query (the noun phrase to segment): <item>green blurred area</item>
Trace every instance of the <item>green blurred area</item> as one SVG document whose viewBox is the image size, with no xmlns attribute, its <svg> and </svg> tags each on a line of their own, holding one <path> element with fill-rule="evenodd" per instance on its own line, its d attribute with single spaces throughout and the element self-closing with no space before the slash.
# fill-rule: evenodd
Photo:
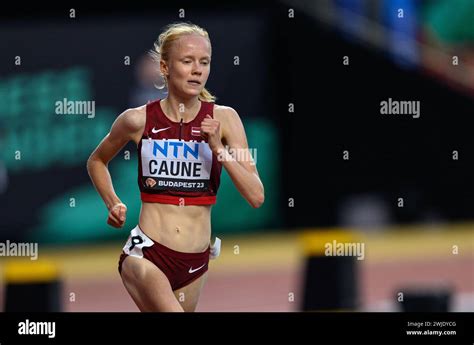
<svg viewBox="0 0 474 345">
<path fill-rule="evenodd" d="M 84 67 L 73 67 L 61 71 L 51 70 L 46 70 L 36 73 L 24 73 L 16 74 L 8 78 L 0 79 L 0 123 L 4 124 L 0 138 L 2 146 L 7 149 L 0 150 L 1 160 L 12 174 L 26 172 L 31 173 L 46 170 L 52 167 L 73 167 L 83 163 L 87 159 L 94 144 L 99 142 L 110 127 L 110 120 L 116 115 L 114 110 L 103 106 L 98 108 L 93 119 L 84 114 L 66 114 L 57 112 L 56 103 L 61 102 L 65 99 L 69 101 L 92 101 L 92 84 L 90 71 Z"/>
<path fill-rule="evenodd" d="M 422 14 L 425 25 L 429 26 L 437 36 L 440 41 L 449 44 L 468 44 L 472 45 L 474 42 L 474 0 L 433 0 L 424 2 Z"/>
</svg>

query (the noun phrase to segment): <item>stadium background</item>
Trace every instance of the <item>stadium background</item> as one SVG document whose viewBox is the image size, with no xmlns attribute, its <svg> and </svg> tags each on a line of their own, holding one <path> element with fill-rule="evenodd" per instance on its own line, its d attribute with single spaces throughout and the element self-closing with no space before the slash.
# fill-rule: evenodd
<svg viewBox="0 0 474 345">
<path fill-rule="evenodd" d="M 257 150 L 257 164 L 266 192 L 265 205 L 253 210 L 239 195 L 225 172 L 212 216 L 213 234 L 223 240 L 222 256 L 211 264 L 211 273 L 198 308 L 202 311 L 294 311 L 303 309 L 308 258 L 302 233 L 324 234 L 337 229 L 354 234 L 366 247 L 365 260 L 353 260 L 356 309 L 390 311 L 402 309 L 397 293 L 411 289 L 450 292 L 450 310 L 474 310 L 474 241 L 472 206 L 474 200 L 471 125 L 474 89 L 473 19 L 474 7 L 470 1 L 454 0 L 457 6 L 448 6 L 447 1 L 400 1 L 324 0 L 314 1 L 217 4 L 213 2 L 134 6 L 120 5 L 113 9 L 69 7 L 3 13 L 0 39 L 5 47 L 0 55 L 0 136 L 2 148 L 0 198 L 2 241 L 38 242 L 40 262 L 50 262 L 58 268 L 62 286 L 60 300 L 65 311 L 122 311 L 137 310 L 123 288 L 116 269 L 118 256 L 131 228 L 137 223 L 140 204 L 136 176 L 136 151 L 129 143 L 109 165 L 116 192 L 129 208 L 126 229 L 118 230 L 106 226 L 106 209 L 91 184 L 85 168 L 86 159 L 110 127 L 116 116 L 143 99 L 161 94 L 143 83 L 143 56 L 166 24 L 182 20 L 197 23 L 209 31 L 213 47 L 213 62 L 208 88 L 218 96 L 217 103 L 234 107 L 243 119 L 250 147 Z M 388 99 L 421 101 L 421 118 L 415 119 L 405 115 L 380 115 L 380 102 Z M 62 99 L 95 101 L 95 117 L 56 114 L 54 104 Z M 18 258 L 0 258 L 1 271 Z M 2 279 L 2 300 L 8 280 Z M 325 289 L 315 290 L 309 294 L 323 294 Z M 453 56 L 459 57 L 459 65 L 453 65 Z M 349 57 L 349 65 L 342 64 L 345 56 Z M 350 159 L 342 159 L 346 150 Z"/>
</svg>

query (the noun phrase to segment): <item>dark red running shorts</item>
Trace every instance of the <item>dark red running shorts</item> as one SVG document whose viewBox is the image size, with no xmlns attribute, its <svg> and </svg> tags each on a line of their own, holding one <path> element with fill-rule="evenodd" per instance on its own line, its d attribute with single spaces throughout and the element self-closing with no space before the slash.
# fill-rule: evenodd
<svg viewBox="0 0 474 345">
<path fill-rule="evenodd" d="M 119 273 L 121 272 L 122 263 L 127 256 L 132 256 L 140 258 L 145 258 L 153 263 L 165 274 L 169 281 L 173 291 L 181 288 L 191 283 L 205 273 L 208 269 L 210 250 L 210 245 L 205 252 L 197 253 L 184 253 L 173 250 L 149 238 L 143 232 L 137 225 L 132 231 L 126 243 L 120 256 L 118 267 Z"/>
</svg>

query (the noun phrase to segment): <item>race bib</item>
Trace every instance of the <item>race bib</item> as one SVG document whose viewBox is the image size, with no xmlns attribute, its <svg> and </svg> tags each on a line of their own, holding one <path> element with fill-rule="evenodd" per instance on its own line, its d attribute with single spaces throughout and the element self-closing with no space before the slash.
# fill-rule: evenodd
<svg viewBox="0 0 474 345">
<path fill-rule="evenodd" d="M 158 140 L 142 139 L 141 155 L 142 171 L 142 182 L 147 188 L 159 190 L 188 191 L 204 191 L 208 189 L 212 165 L 212 152 L 207 142 L 180 141 L 176 139 Z"/>
<path fill-rule="evenodd" d="M 150 247 L 155 243 L 143 233 L 138 226 L 132 229 L 127 241 L 124 247 L 123 246 L 123 251 L 128 255 L 140 258 L 143 258 L 143 248 Z"/>
</svg>

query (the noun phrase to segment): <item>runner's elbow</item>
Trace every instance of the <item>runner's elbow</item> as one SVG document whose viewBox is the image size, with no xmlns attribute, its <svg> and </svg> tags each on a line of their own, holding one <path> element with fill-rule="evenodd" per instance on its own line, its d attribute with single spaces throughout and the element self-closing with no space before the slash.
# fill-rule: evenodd
<svg viewBox="0 0 474 345">
<path fill-rule="evenodd" d="M 93 153 L 89 157 L 86 164 L 87 171 L 90 173 L 91 170 L 95 167 L 97 163 L 101 163 L 105 165 L 107 164 L 101 160 Z"/>
</svg>

